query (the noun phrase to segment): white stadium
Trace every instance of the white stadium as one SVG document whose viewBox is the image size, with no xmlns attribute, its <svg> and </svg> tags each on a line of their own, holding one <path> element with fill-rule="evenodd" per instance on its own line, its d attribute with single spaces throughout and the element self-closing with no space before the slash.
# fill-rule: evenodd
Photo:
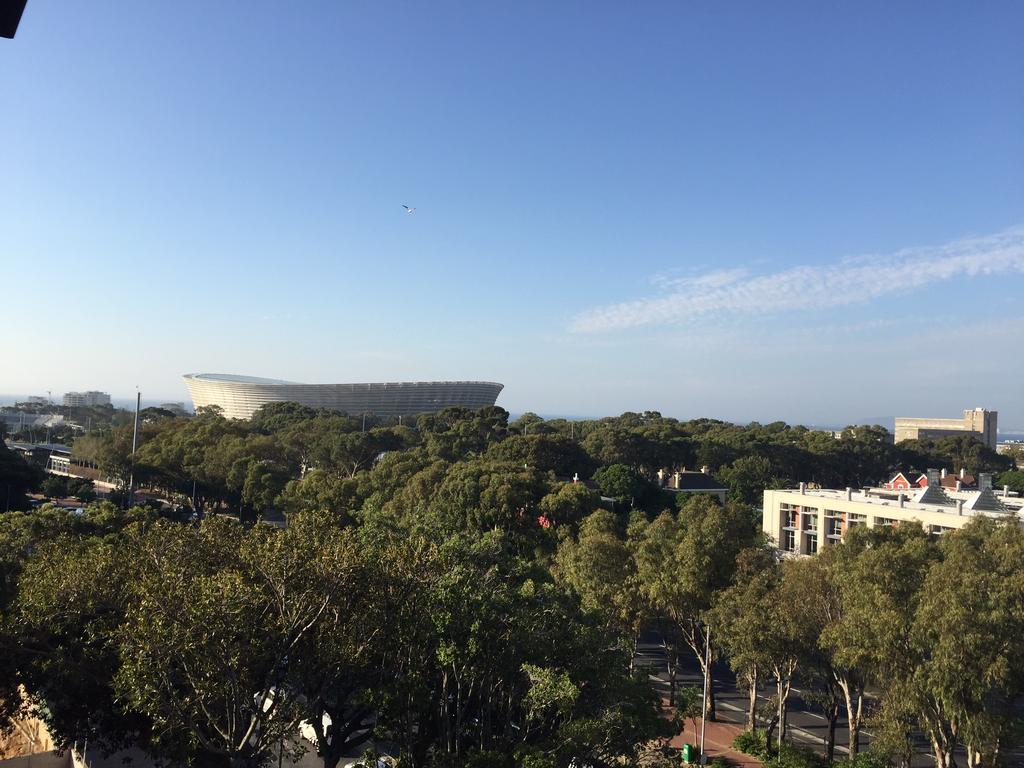
<svg viewBox="0 0 1024 768">
<path fill-rule="evenodd" d="M 405 382 L 347 384 L 303 384 L 271 379 L 227 374 L 203 374 L 185 374 L 184 379 L 196 409 L 217 405 L 226 418 L 250 419 L 258 408 L 268 403 L 281 402 L 294 402 L 310 407 L 343 411 L 353 415 L 371 413 L 383 416 L 405 416 L 435 412 L 448 407 L 462 407 L 477 409 L 494 404 L 503 387 L 501 383 L 478 381 Z"/>
</svg>

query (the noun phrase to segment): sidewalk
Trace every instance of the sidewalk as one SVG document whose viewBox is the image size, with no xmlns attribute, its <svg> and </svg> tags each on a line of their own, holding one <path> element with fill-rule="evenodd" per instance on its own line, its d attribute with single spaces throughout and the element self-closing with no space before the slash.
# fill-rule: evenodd
<svg viewBox="0 0 1024 768">
<path fill-rule="evenodd" d="M 743 768 L 759 768 L 763 764 L 753 757 L 737 751 L 731 747 L 733 739 L 743 731 L 742 727 L 732 723 L 707 721 L 705 728 L 705 736 L 704 747 L 709 760 L 720 756 L 726 758 L 735 766 L 739 766 Z M 672 747 L 681 748 L 684 743 L 690 743 L 695 745 L 699 744 L 700 720 L 696 721 L 697 732 L 694 734 L 694 723 L 688 719 L 685 723 L 683 732 L 674 736 L 670 743 Z M 662 702 L 667 706 L 667 701 Z"/>
</svg>

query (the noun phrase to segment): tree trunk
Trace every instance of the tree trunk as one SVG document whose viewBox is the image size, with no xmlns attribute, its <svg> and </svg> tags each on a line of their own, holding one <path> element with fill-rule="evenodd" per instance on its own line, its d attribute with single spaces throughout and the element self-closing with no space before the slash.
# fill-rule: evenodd
<svg viewBox="0 0 1024 768">
<path fill-rule="evenodd" d="M 707 676 L 708 684 L 708 694 L 705 715 L 708 720 L 716 722 L 716 706 L 713 685 L 713 673 L 714 651 L 710 655 L 710 663 L 706 664 L 705 659 L 706 641 L 707 635 L 699 630 L 694 626 L 680 626 L 686 643 L 690 648 L 698 662 L 700 669 Z"/>
<path fill-rule="evenodd" d="M 777 716 L 779 732 L 778 733 L 778 753 L 781 757 L 781 751 L 785 729 L 784 710 L 783 681 L 780 675 L 777 681 L 777 691 L 778 709 Z"/>
<path fill-rule="evenodd" d="M 937 740 L 933 739 L 932 742 L 936 768 L 956 768 L 956 763 L 953 754 L 951 750 L 947 750 L 945 746 L 940 744 Z"/>
<path fill-rule="evenodd" d="M 667 652 L 667 662 L 669 678 L 669 707 L 675 706 L 675 697 L 677 681 L 676 680 L 677 676 L 678 662 L 677 653 L 673 650 Z"/>
<path fill-rule="evenodd" d="M 442 724 L 445 752 L 449 754 L 453 751 L 451 721 L 451 715 L 449 697 L 448 675 L 446 671 L 442 675 L 441 698 Z"/>
<path fill-rule="evenodd" d="M 335 768 L 346 753 L 354 747 L 363 745 L 372 738 L 372 726 L 366 723 L 367 718 L 373 716 L 373 710 L 359 706 L 347 710 L 327 709 L 327 714 L 332 724 L 322 733 L 314 727 L 318 741 L 318 747 L 324 768 Z"/>
<path fill-rule="evenodd" d="M 701 671 L 706 675 L 707 679 L 708 696 L 704 713 L 707 720 L 714 722 L 716 721 L 716 707 L 713 684 L 714 680 L 713 675 L 713 663 L 706 665 L 703 656 L 699 656 L 699 663 Z"/>
<path fill-rule="evenodd" d="M 943 724 L 930 731 L 930 735 L 936 768 L 957 768 L 954 752 L 956 736 L 952 729 L 947 729 Z"/>
<path fill-rule="evenodd" d="M 843 692 L 848 724 L 848 738 L 849 756 L 852 760 L 859 752 L 859 740 L 861 728 L 863 700 L 863 689 L 859 686 L 853 687 L 848 679 L 843 677 L 837 677 L 837 682 Z"/>
<path fill-rule="evenodd" d="M 746 720 L 746 727 L 752 731 L 756 730 L 757 724 L 756 708 L 757 704 L 758 674 L 756 667 L 748 674 L 748 708 Z"/>
<path fill-rule="evenodd" d="M 834 763 L 835 742 L 837 722 L 839 712 L 837 703 L 825 710 L 828 717 L 828 729 L 826 739 L 826 758 L 829 764 Z"/>
<path fill-rule="evenodd" d="M 772 736 L 777 723 L 778 723 L 778 715 L 777 713 L 771 717 L 766 724 L 765 729 L 765 748 L 767 754 L 770 758 L 772 750 Z"/>
</svg>

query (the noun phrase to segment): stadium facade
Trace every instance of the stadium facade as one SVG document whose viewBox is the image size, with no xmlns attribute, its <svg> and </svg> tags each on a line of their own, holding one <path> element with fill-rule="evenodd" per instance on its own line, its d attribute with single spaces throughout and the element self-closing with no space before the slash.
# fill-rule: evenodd
<svg viewBox="0 0 1024 768">
<path fill-rule="evenodd" d="M 309 407 L 344 411 L 352 415 L 371 413 L 383 416 L 405 416 L 435 412 L 448 407 L 480 408 L 494 404 L 503 387 L 501 383 L 476 381 L 405 382 L 349 384 L 303 384 L 278 380 L 227 374 L 204 374 L 185 374 L 184 379 L 195 408 L 218 406 L 226 418 L 250 419 L 260 406 L 275 402 L 296 402 Z"/>
</svg>

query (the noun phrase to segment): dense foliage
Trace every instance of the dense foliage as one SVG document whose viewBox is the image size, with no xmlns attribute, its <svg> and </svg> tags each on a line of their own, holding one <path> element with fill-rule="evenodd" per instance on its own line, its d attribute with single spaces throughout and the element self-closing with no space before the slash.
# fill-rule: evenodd
<svg viewBox="0 0 1024 768">
<path fill-rule="evenodd" d="M 1024 693 L 1024 668 L 1018 663 L 1024 650 L 1024 585 L 1019 564 L 1024 561 L 1024 529 L 1013 515 L 1003 521 L 979 516 L 962 529 L 934 539 L 913 523 L 893 528 L 853 528 L 841 545 L 828 547 L 813 558 L 778 561 L 765 556 L 749 558 L 744 576 L 727 589 L 709 615 L 720 642 L 738 676 L 756 688 L 758 676 L 775 684 L 775 710 L 764 714 L 751 707 L 747 725 L 764 728 L 769 752 L 773 730 L 781 736 L 786 726 L 787 704 L 792 682 L 800 676 L 818 690 L 817 699 L 829 722 L 828 752 L 831 757 L 837 715 L 841 709 L 848 720 L 850 753 L 857 755 L 871 689 L 872 755 L 902 765 L 911 764 L 914 732 L 924 735 L 940 768 L 952 767 L 955 750 L 965 750 L 970 766 L 1002 766 L 1005 749 L 1019 743 L 1023 719 L 1016 704 Z"/>
<path fill-rule="evenodd" d="M 43 471 L 38 467 L 26 461 L 19 455 L 7 448 L 6 444 L 0 438 L 0 506 L 0 511 L 27 509 L 29 504 L 27 494 L 31 491 L 39 488 L 44 479 Z"/>
<path fill-rule="evenodd" d="M 281 750 L 296 750 L 300 722 L 311 723 L 317 748 L 329 768 L 351 749 L 376 742 L 390 743 L 408 765 L 461 765 L 478 759 L 493 765 L 564 765 L 575 758 L 597 765 L 632 764 L 650 740 L 670 735 L 670 723 L 658 714 L 649 685 L 629 673 L 629 648 L 531 556 L 517 531 L 456 532 L 447 537 L 399 535 L 383 520 L 357 527 L 343 525 L 329 512 L 298 512 L 285 528 L 263 525 L 248 527 L 216 515 L 193 527 L 98 503 L 81 517 L 57 508 L 1 516 L 4 552 L 3 644 L 5 701 L 14 702 L 17 683 L 63 745 L 85 740 L 109 749 L 133 743 L 167 759 L 258 766 Z"/>
<path fill-rule="evenodd" d="M 859 487 L 884 483 L 895 471 L 941 467 L 953 470 L 1007 472 L 1007 482 L 1017 488 L 1012 458 L 1001 456 L 967 435 L 932 441 L 907 441 L 894 446 L 884 427 L 849 427 L 837 434 L 782 423 L 737 425 L 708 418 L 682 422 L 651 411 L 595 420 L 546 420 L 529 413 L 510 423 L 504 410 L 495 406 L 475 412 L 454 408 L 404 421 L 319 411 L 292 403 L 265 405 L 250 422 L 226 420 L 212 407 L 194 418 L 180 417 L 159 409 L 146 409 L 141 422 L 135 478 L 202 513 L 210 506 L 250 519 L 273 509 L 295 509 L 298 499 L 310 493 L 341 503 L 349 514 L 371 501 L 375 484 L 403 484 L 404 475 L 388 478 L 376 470 L 381 454 L 401 452 L 404 460 L 384 465 L 401 473 L 416 463 L 418 471 L 441 472 L 442 465 L 467 462 L 516 465 L 547 479 L 593 479 L 602 495 L 617 500 L 621 512 L 634 506 L 655 514 L 675 504 L 661 489 L 657 472 L 705 468 L 726 485 L 733 501 L 758 505 L 765 487 L 792 487 L 802 480 L 825 487 Z M 120 424 L 78 437 L 73 446 L 75 460 L 101 469 L 109 477 L 126 484 L 131 468 L 132 424 Z"/>
<path fill-rule="evenodd" d="M 263 408 L 251 422 L 228 421 L 213 408 L 191 419 L 153 412 L 142 422 L 135 479 L 197 514 L 173 520 L 100 502 L 79 515 L 52 507 L 0 515 L 0 695 L 6 718 L 19 703 L 44 717 L 61 745 L 85 741 L 111 749 L 132 743 L 168 761 L 254 767 L 300 749 L 300 725 L 328 768 L 356 749 L 385 744 L 406 766 L 652 766 L 652 752 L 673 730 L 643 675 L 633 672 L 634 642 L 643 628 L 657 628 L 667 650 L 673 700 L 676 668 L 687 654 L 702 667 L 710 630 L 710 659 L 729 663 L 750 695 L 749 725 L 783 741 L 790 688 L 801 678 L 818 693 L 833 733 L 841 710 L 847 715 L 853 752 L 868 717 L 879 717 L 873 747 L 899 760 L 914 728 L 930 737 L 937 761 L 966 744 L 980 764 L 993 765 L 1021 725 L 1008 703 L 1024 692 L 1017 659 L 1024 657 L 1024 589 L 1014 567 L 1024 556 L 1020 528 L 981 520 L 935 543 L 915 527 L 861 532 L 810 560 L 780 562 L 762 539 L 756 503 L 765 487 L 803 480 L 834 486 L 878 483 L 899 466 L 1006 469 L 1006 462 L 972 440 L 891 446 L 880 428 L 849 428 L 839 436 L 780 424 L 738 426 L 710 420 L 680 422 L 649 412 L 587 422 L 546 421 L 529 413 L 511 424 L 502 408 L 450 409 L 402 424 L 277 403 Z M 129 426 L 79 438 L 76 455 L 118 478 L 132 470 Z M 675 494 L 658 483 L 658 472 L 706 466 L 728 485 L 730 500 Z M 770 712 L 757 707 L 757 694 L 768 685 L 775 694 Z M 680 692 L 679 715 L 695 716 L 685 691 Z M 40 480 L 25 474 L 19 494 Z M 21 472 L 20 457 L 0 457 Z M 53 495 L 71 488 L 51 480 Z"/>
</svg>

